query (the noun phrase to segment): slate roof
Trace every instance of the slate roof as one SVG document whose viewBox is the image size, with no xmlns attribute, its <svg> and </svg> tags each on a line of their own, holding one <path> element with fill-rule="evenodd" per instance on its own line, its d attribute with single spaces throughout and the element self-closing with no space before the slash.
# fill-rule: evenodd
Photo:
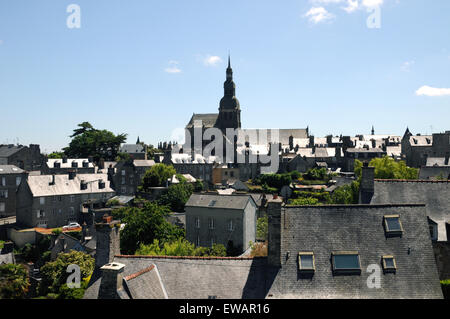
<svg viewBox="0 0 450 319">
<path fill-rule="evenodd" d="M 68 174 L 59 175 L 54 175 L 55 181 L 55 185 L 48 185 L 52 180 L 52 175 L 29 176 L 27 182 L 32 193 L 35 197 L 46 196 L 68 195 L 75 194 L 104 193 L 113 193 L 114 191 L 110 186 L 110 182 L 108 179 L 107 174 L 77 174 L 73 180 L 69 180 Z M 95 182 L 89 183 L 87 189 L 83 190 L 80 189 L 81 180 L 88 182 L 93 181 Z M 99 183 L 94 181 L 101 179 L 105 182 L 105 188 L 101 189 L 99 187 Z"/>
<path fill-rule="evenodd" d="M 119 152 L 124 153 L 129 153 L 131 154 L 136 153 L 145 153 L 145 151 L 144 147 L 140 144 L 122 144 L 120 147 Z"/>
<path fill-rule="evenodd" d="M 417 136 L 410 136 L 409 139 L 411 146 L 432 146 L 433 138 L 433 136 L 431 135 L 424 135 L 420 136 L 416 135 Z"/>
<path fill-rule="evenodd" d="M 185 206 L 188 207 L 204 207 L 210 209 L 218 208 L 231 209 L 244 209 L 247 205 L 249 200 L 253 201 L 253 198 L 249 195 L 223 195 L 201 194 L 192 194 Z M 213 201 L 215 201 L 214 205 L 210 206 Z"/>
<path fill-rule="evenodd" d="M 211 128 L 215 126 L 217 120 L 219 115 L 218 113 L 198 114 L 194 113 L 186 127 L 187 128 L 192 128 L 194 124 L 194 121 L 202 121 L 202 125 L 207 128 Z"/>
<path fill-rule="evenodd" d="M 0 165 L 0 175 L 5 174 L 21 174 L 25 172 L 25 171 L 13 165 Z"/>
<path fill-rule="evenodd" d="M 68 158 L 66 164 L 65 162 L 64 164 L 62 159 L 47 159 L 47 161 L 46 163 L 49 168 L 54 168 L 54 164 L 55 162 L 60 163 L 60 167 L 63 168 L 72 168 L 72 162 L 76 162 L 78 165 L 77 169 L 78 168 L 83 168 L 83 162 L 88 162 L 88 167 L 93 169 L 94 165 L 92 162 L 89 162 L 88 158 L 84 158 L 70 159 Z"/>
<path fill-rule="evenodd" d="M 446 166 L 450 167 L 450 162 L 449 160 L 447 164 L 445 164 L 445 157 L 428 157 L 427 160 L 426 165 L 427 167 L 438 166 Z"/>
<path fill-rule="evenodd" d="M 6 158 L 11 156 L 17 152 L 26 147 L 22 145 L 14 145 L 10 144 L 10 145 L 3 144 L 1 145 L 0 146 L 0 157 L 4 157 Z"/>
<path fill-rule="evenodd" d="M 445 222 L 450 222 L 450 181 L 404 180 L 375 180 L 374 187 L 374 194 L 370 204 L 408 203 L 422 203 L 426 204 L 426 215 L 438 224 L 438 241 L 447 241 L 447 236 L 445 228 Z"/>
<path fill-rule="evenodd" d="M 120 256 L 115 256 L 114 261 L 125 265 L 123 274 L 124 278 L 143 271 L 155 264 L 163 286 L 169 299 L 207 299 L 211 296 L 222 299 L 259 299 L 264 298 L 266 290 L 267 263 L 265 258 L 198 257 L 138 256 Z M 132 290 L 137 298 L 151 296 L 161 297 L 161 288 L 152 284 L 158 281 L 154 275 L 152 279 L 150 273 L 145 277 L 139 276 L 134 279 L 127 281 L 127 285 L 134 280 Z M 101 280 L 101 276 L 97 275 L 86 291 L 84 297 L 86 299 L 97 299 Z"/>
<path fill-rule="evenodd" d="M 347 148 L 346 152 L 353 153 L 384 153 L 386 152 L 382 150 L 384 149 L 378 148 L 368 148 L 370 149 L 362 148 Z"/>
<path fill-rule="evenodd" d="M 131 298 L 132 299 L 166 299 L 168 298 L 159 273 L 157 268 L 155 264 L 151 264 L 150 266 L 140 271 L 133 274 L 129 275 L 124 278 L 124 282 Z"/>
<path fill-rule="evenodd" d="M 364 298 L 390 299 L 395 298 L 443 298 L 425 212 L 423 205 L 349 205 L 351 206 L 337 205 L 333 206 L 320 206 L 286 207 L 282 210 L 281 227 L 282 232 L 281 245 L 281 253 L 282 267 L 276 276 L 268 293 L 274 298 L 349 298 L 353 299 Z M 361 271 L 360 275 L 333 275 L 330 258 L 333 251 L 358 251 L 360 257 Z M 393 255 L 397 264 L 396 274 L 381 272 L 381 289 L 371 289 L 367 286 L 368 266 L 374 264 L 380 266 L 382 255 Z M 383 215 L 399 214 L 404 231 L 401 237 L 386 237 L 383 225 Z M 312 277 L 298 271 L 298 252 L 313 252 L 315 259 L 315 271 Z M 408 255 L 408 248 L 412 249 Z"/>
<path fill-rule="evenodd" d="M 154 160 L 134 160 L 133 163 L 134 166 L 139 167 L 150 167 L 156 164 Z"/>
<path fill-rule="evenodd" d="M 433 179 L 437 179 L 437 177 L 442 177 L 445 179 L 450 179 L 450 166 L 438 166 L 434 167 L 432 166 L 430 167 L 421 167 L 419 171 L 419 179 L 425 179 L 423 180 Z"/>
</svg>

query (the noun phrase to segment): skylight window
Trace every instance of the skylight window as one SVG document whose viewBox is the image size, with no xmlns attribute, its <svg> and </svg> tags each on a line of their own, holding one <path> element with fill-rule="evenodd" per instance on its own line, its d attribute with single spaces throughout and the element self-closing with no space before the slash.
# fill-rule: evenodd
<svg viewBox="0 0 450 319">
<path fill-rule="evenodd" d="M 315 262 L 314 253 L 312 252 L 299 252 L 299 261 L 298 259 L 299 265 L 299 270 L 302 271 L 315 271 Z"/>
<path fill-rule="evenodd" d="M 340 251 L 338 252 L 333 252 L 332 257 L 332 261 L 333 271 L 337 273 L 355 273 L 360 274 L 361 270 L 359 254 L 357 251 Z"/>
<path fill-rule="evenodd" d="M 384 224 L 386 232 L 390 234 L 397 234 L 401 235 L 403 231 L 403 230 L 399 215 L 385 215 L 384 218 Z"/>
<path fill-rule="evenodd" d="M 396 264 L 394 256 L 386 255 L 387 256 L 382 256 L 382 262 L 383 270 L 386 272 L 395 272 L 397 267 L 396 268 Z"/>
<path fill-rule="evenodd" d="M 216 200 L 212 200 L 209 204 L 208 206 L 210 207 L 214 207 L 217 202 Z"/>
</svg>

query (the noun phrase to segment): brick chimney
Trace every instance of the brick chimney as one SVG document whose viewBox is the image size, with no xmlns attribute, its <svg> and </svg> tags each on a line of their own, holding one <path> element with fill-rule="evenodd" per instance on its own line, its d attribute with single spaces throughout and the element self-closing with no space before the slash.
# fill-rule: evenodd
<svg viewBox="0 0 450 319">
<path fill-rule="evenodd" d="M 267 207 L 268 223 L 268 265 L 275 267 L 281 267 L 281 213 L 282 199 L 274 197 L 274 199 L 270 200 Z"/>
<path fill-rule="evenodd" d="M 119 299 L 117 292 L 118 289 L 122 288 L 123 278 L 122 274 L 125 267 L 125 265 L 120 263 L 109 263 L 99 268 L 102 272 L 102 276 L 99 290 L 98 299 Z"/>
<path fill-rule="evenodd" d="M 369 167 L 369 166 L 368 162 L 364 162 L 363 165 L 362 170 L 362 174 L 360 186 L 360 191 L 359 202 L 362 204 L 370 204 L 370 202 L 374 193 L 374 167 Z"/>
<path fill-rule="evenodd" d="M 95 264 L 97 268 L 101 267 L 113 261 L 114 256 L 120 254 L 120 232 L 119 221 L 113 221 L 109 215 L 108 217 L 104 218 L 102 222 L 95 224 L 96 234 L 97 237 L 96 242 L 96 249 Z"/>
</svg>

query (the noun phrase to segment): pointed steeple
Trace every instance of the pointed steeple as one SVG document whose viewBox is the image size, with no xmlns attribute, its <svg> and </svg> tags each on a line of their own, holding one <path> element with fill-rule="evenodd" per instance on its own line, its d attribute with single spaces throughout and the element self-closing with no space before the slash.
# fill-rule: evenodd
<svg viewBox="0 0 450 319">
<path fill-rule="evenodd" d="M 140 142 L 139 135 L 136 142 L 136 144 L 140 144 Z"/>
<path fill-rule="evenodd" d="M 375 135 L 375 132 L 373 124 L 372 126 L 371 135 Z"/>
</svg>

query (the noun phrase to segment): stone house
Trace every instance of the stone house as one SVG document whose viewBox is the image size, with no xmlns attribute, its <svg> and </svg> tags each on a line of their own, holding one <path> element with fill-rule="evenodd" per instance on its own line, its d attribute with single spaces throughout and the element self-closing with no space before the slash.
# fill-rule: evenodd
<svg viewBox="0 0 450 319">
<path fill-rule="evenodd" d="M 17 194 L 17 209 L 16 217 L 18 226 L 33 228 L 31 227 L 54 228 L 64 226 L 71 222 L 77 222 L 81 224 L 86 220 L 89 220 L 90 216 L 86 216 L 88 210 L 83 208 L 83 204 L 91 204 L 95 202 L 105 202 L 116 194 L 110 186 L 110 183 L 107 178 L 107 174 L 78 174 L 71 172 L 72 173 L 61 175 L 49 175 L 29 176 L 27 181 L 20 184 Z"/>
<path fill-rule="evenodd" d="M 40 170 L 43 164 L 44 160 L 44 156 L 40 154 L 40 149 L 39 145 L 31 144 L 28 146 L 8 144 L 10 145 L 0 144 L 0 165 L 14 165 L 24 170 L 31 171 L 36 170 Z"/>
<path fill-rule="evenodd" d="M 136 160 L 147 160 L 147 148 L 142 145 L 142 144 L 138 143 L 136 144 L 122 144 L 119 149 L 119 153 L 122 153 L 129 154 L 131 159 Z"/>
<path fill-rule="evenodd" d="M 0 165 L 0 218 L 14 216 L 16 215 L 16 192 L 20 184 L 27 179 L 28 173 L 25 171 L 13 165 Z"/>
<path fill-rule="evenodd" d="M 186 226 L 186 239 L 198 246 L 210 247 L 214 244 L 222 244 L 226 247 L 236 248 L 238 251 L 242 252 L 248 249 L 250 241 L 255 242 L 256 234 L 256 222 L 257 206 L 251 195 L 221 195 L 199 194 L 192 194 L 185 206 Z"/>
<path fill-rule="evenodd" d="M 112 178 L 113 186 L 116 191 L 117 195 L 123 195 L 132 196 L 136 194 L 138 186 L 142 185 L 142 180 L 144 176 L 146 171 L 152 167 L 156 163 L 152 160 L 136 160 L 122 161 L 117 163 L 113 168 L 114 174 Z"/>
</svg>

